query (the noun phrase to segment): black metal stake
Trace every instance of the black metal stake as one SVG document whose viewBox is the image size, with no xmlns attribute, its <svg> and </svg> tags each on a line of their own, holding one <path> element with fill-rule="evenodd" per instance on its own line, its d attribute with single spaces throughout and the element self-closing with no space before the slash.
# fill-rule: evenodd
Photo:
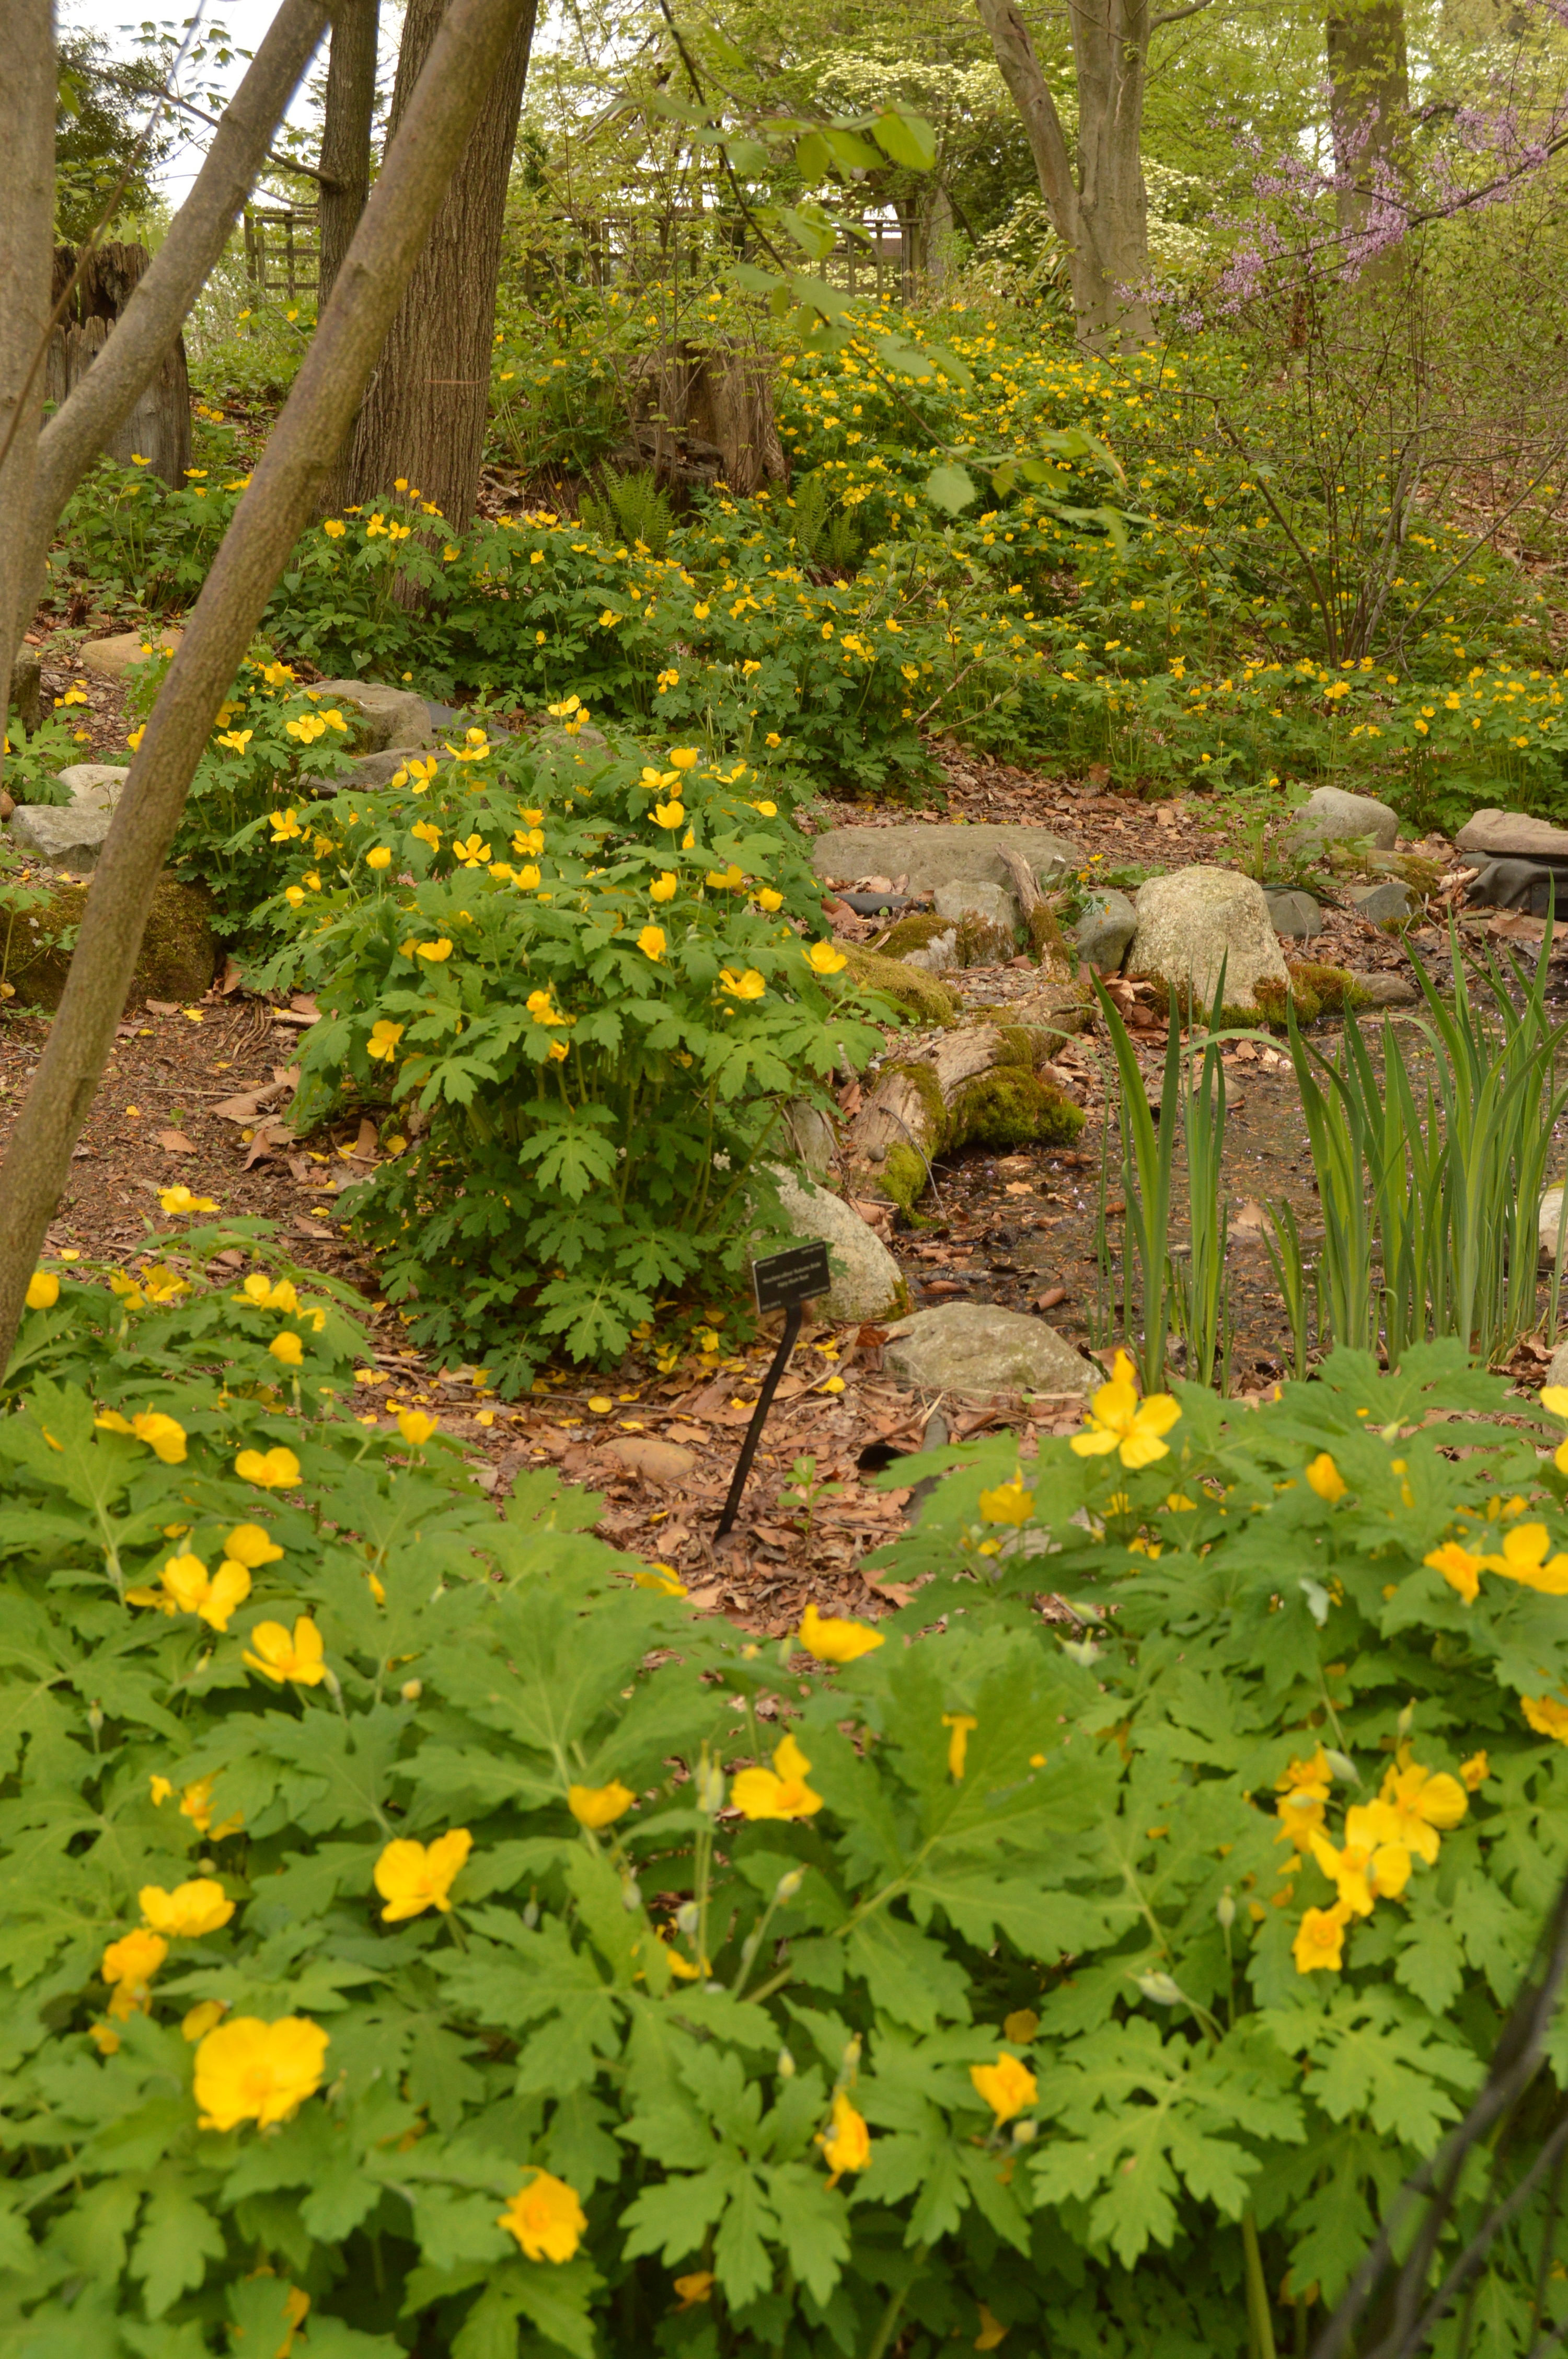
<svg viewBox="0 0 1568 2359">
<path fill-rule="evenodd" d="M 787 1305 L 779 1346 L 765 1377 L 751 1419 L 715 1536 L 718 1540 L 729 1536 L 738 1516 L 741 1498 L 775 1390 L 797 1340 L 802 1323 L 804 1304 L 797 1300 Z"/>
</svg>

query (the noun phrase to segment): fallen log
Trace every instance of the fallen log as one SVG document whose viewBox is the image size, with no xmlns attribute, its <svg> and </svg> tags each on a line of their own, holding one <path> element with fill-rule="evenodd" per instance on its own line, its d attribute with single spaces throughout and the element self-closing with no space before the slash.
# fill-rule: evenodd
<svg viewBox="0 0 1568 2359">
<path fill-rule="evenodd" d="M 1084 1126 L 1084 1112 L 1042 1069 L 1064 1041 L 1065 1027 L 989 1021 L 950 1032 L 917 1056 L 886 1065 L 850 1125 L 846 1149 L 858 1192 L 889 1198 L 909 1214 L 929 1182 L 935 1158 L 969 1144 L 1009 1148 L 1025 1144 L 1070 1145 Z"/>
</svg>

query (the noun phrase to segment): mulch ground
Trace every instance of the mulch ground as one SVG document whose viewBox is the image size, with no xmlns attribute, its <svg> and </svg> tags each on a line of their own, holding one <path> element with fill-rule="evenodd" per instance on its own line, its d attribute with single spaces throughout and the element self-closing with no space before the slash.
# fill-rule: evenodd
<svg viewBox="0 0 1568 2359">
<path fill-rule="evenodd" d="M 519 1402 L 490 1402 L 470 1369 L 438 1369 L 416 1352 L 335 1208 L 335 1194 L 374 1164 L 373 1125 L 348 1119 L 303 1142 L 268 1136 L 267 1114 L 287 1103 L 296 1046 L 314 1010 L 252 996 L 232 972 L 201 1003 L 129 1009 L 83 1130 L 48 1247 L 133 1269 L 155 1256 L 165 1222 L 157 1191 L 177 1181 L 218 1198 L 225 1212 L 265 1217 L 298 1263 L 346 1280 L 361 1293 L 372 1346 L 361 1373 L 363 1416 L 392 1416 L 395 1405 L 426 1405 L 466 1447 L 480 1482 L 503 1496 L 522 1471 L 548 1468 L 602 1495 L 601 1537 L 639 1558 L 675 1568 L 697 1603 L 773 1636 L 793 1626 L 808 1597 L 828 1611 L 876 1614 L 883 1595 L 861 1566 L 902 1526 L 908 1492 L 871 1488 L 871 1473 L 920 1446 L 929 1412 L 939 1406 L 949 1438 L 1011 1428 L 1027 1455 L 1039 1430 L 1071 1430 L 1076 1420 L 1003 1395 L 989 1402 L 922 1400 L 885 1374 L 879 1329 L 807 1327 L 777 1397 L 733 1538 L 717 1545 L 713 1534 L 772 1343 L 722 1360 L 693 1354 L 666 1376 L 634 1357 L 611 1375 L 557 1372 Z M 918 1229 L 881 1223 L 918 1305 L 967 1298 L 1041 1314 L 1080 1348 L 1105 1348 L 1122 1332 L 1118 1285 L 1106 1291 L 1095 1256 L 1107 1049 L 1089 1036 L 1061 1052 L 1059 1072 L 1086 1112 L 1086 1130 L 1073 1152 L 969 1153 L 939 1165 Z M 1315 1211 L 1298 1101 L 1289 1062 L 1266 1046 L 1229 1050 L 1234 1390 L 1264 1390 L 1285 1370 L 1285 1327 L 1262 1247 L 1255 1205 L 1287 1196 L 1309 1234 Z M 1070 836 L 1099 867 L 1232 864 L 1213 811 L 1197 797 L 1158 805 L 966 755 L 946 756 L 950 819 L 1040 821 Z M 75 634 L 57 635 L 45 648 L 45 691 L 84 686 L 82 760 L 126 760 L 121 690 L 80 669 Z M 1336 910 L 1309 955 L 1364 973 L 1410 969 L 1411 943 Z M 0 1027 L 0 1143 L 47 1038 L 47 1019 L 7 1010 Z M 957 983 L 970 1005 L 1029 995 L 1033 974 L 1017 966 L 969 970 Z M 1137 1042 L 1152 1093 L 1157 1094 L 1164 1038 L 1151 1028 Z M 1441 980 L 1445 934 L 1433 929 L 1412 943 Z M 665 1445 L 657 1473 L 625 1463 L 648 1440 Z M 897 824 L 910 814 L 855 809 L 845 820 Z M 788 1495 L 804 1476 L 818 1488 L 808 1516 Z"/>
</svg>

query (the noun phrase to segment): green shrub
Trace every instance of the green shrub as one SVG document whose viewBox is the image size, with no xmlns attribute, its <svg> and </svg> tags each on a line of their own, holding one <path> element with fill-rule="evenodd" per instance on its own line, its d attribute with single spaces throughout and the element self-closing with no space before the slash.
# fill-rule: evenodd
<svg viewBox="0 0 1568 2359">
<path fill-rule="evenodd" d="M 747 766 L 702 763 L 697 747 L 676 748 L 665 769 L 612 752 L 584 751 L 569 726 L 552 742 L 490 747 L 475 728 L 455 759 L 378 793 L 347 795 L 272 821 L 275 837 L 290 827 L 291 881 L 269 912 L 293 937 L 258 978 L 308 981 L 324 1014 L 303 1039 L 297 1120 L 313 1121 L 348 1094 L 391 1106 L 400 1145 L 375 1178 L 344 1202 L 378 1250 L 387 1299 L 409 1305 L 415 1340 L 488 1362 L 510 1388 L 556 1346 L 578 1361 L 613 1362 L 672 1299 L 737 1298 L 755 1231 L 773 1223 L 768 1161 L 789 1096 L 822 1103 L 833 1068 L 860 1066 L 882 1041 L 833 980 L 848 962 L 827 941 L 804 945 L 788 921 L 820 928 L 820 899 L 803 839 Z"/>
<path fill-rule="evenodd" d="M 882 1570 L 925 1586 L 878 1630 L 812 1615 L 777 1648 L 687 1614 L 676 1582 L 579 1536 L 595 1506 L 528 1476 L 498 1516 L 414 1404 L 361 1421 L 318 1414 L 334 1339 L 266 1283 L 124 1310 L 98 1285 L 49 1272 L 23 1332 L 29 1389 L 0 1424 L 6 1812 L 0 1823 L 0 1972 L 6 1980 L 0 2350 L 200 2359 L 243 2332 L 344 2359 L 536 2350 L 796 2359 L 966 2346 L 1233 2355 L 1249 2350 L 1248 2279 L 1284 2348 L 1344 2283 L 1399 2178 L 1433 2147 L 1477 2083 L 1568 1853 L 1563 1496 L 1568 1482 L 1519 1430 L 1484 1423 L 1504 1387 L 1431 1346 L 1390 1377 L 1353 1353 L 1255 1412 L 1192 1388 L 1161 1403 L 1108 1386 L 1087 1430 L 1022 1468 L 1006 1436 L 927 1461 L 947 1477 Z M 1544 2185 L 1491 2251 L 1482 2299 L 1500 2352 L 1530 2341 Z M 298 1342 L 293 1402 L 269 1375 L 265 1332 Z M 208 1231 L 174 1248 L 196 1266 L 226 1238 Z M 1034 1606 L 1047 1582 L 1071 1608 L 1051 1623 Z"/>
</svg>

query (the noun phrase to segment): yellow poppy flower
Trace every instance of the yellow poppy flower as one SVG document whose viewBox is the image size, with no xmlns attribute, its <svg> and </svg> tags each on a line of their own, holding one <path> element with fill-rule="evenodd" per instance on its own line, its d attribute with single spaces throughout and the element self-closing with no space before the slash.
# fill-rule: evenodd
<svg viewBox="0 0 1568 2359">
<path fill-rule="evenodd" d="M 438 1430 L 438 1420 L 421 1410 L 404 1409 L 397 1412 L 397 1425 L 403 1440 L 411 1447 L 419 1448 L 427 1444 Z"/>
<path fill-rule="evenodd" d="M 1329 1505 L 1336 1505 L 1346 1495 L 1348 1487 L 1340 1474 L 1332 1455 L 1323 1451 L 1306 1467 L 1304 1478 L 1310 1489 Z"/>
<path fill-rule="evenodd" d="M 1072 1437 L 1069 1445 L 1073 1452 L 1083 1457 L 1118 1451 L 1122 1465 L 1133 1470 L 1143 1467 L 1168 1454 L 1169 1446 L 1160 1438 L 1181 1419 L 1180 1406 L 1171 1395 L 1154 1395 L 1139 1403 L 1133 1365 L 1125 1352 L 1117 1352 L 1111 1380 L 1097 1391 L 1090 1405 L 1088 1427 Z"/>
<path fill-rule="evenodd" d="M 820 940 L 814 943 L 806 954 L 806 963 L 817 976 L 826 977 L 838 973 L 847 966 L 848 960 L 827 941 Z"/>
<path fill-rule="evenodd" d="M 787 1734 L 772 1756 L 773 1768 L 755 1767 L 740 1771 L 731 1784 L 731 1800 L 748 1820 L 793 1820 L 810 1817 L 823 1806 L 823 1798 L 812 1790 L 806 1782 L 811 1765 L 793 1735 Z"/>
<path fill-rule="evenodd" d="M 841 2090 L 833 2098 L 829 2127 L 816 2137 L 835 2181 L 844 2173 L 867 2169 L 871 2158 L 871 2143 L 868 2124 Z"/>
<path fill-rule="evenodd" d="M 1022 1527 L 1034 1511 L 1034 1493 L 1024 1486 L 1019 1474 L 1005 1484 L 980 1493 L 978 1503 L 980 1516 L 984 1521 Z"/>
<path fill-rule="evenodd" d="M 1376 1807 L 1387 1815 L 1389 1835 L 1420 1855 L 1427 1864 L 1434 1864 L 1439 1853 L 1439 1832 L 1451 1832 L 1467 1815 L 1468 1793 L 1459 1780 L 1444 1772 L 1433 1773 L 1402 1755 L 1386 1772 Z"/>
<path fill-rule="evenodd" d="M 102 1958 L 100 1974 L 112 1992 L 108 2011 L 112 2017 L 124 2021 L 133 2011 L 151 2012 L 151 1980 L 168 1957 L 168 1943 L 156 1933 L 140 1928 L 106 1947 Z"/>
<path fill-rule="evenodd" d="M 95 1417 L 94 1423 L 99 1429 L 133 1436 L 150 1448 L 162 1463 L 172 1465 L 184 1462 L 187 1456 L 187 1436 L 184 1429 L 172 1418 L 161 1412 L 143 1412 L 127 1420 L 116 1412 L 105 1411 Z"/>
<path fill-rule="evenodd" d="M 783 896 L 772 887 L 764 887 L 758 890 L 754 897 L 759 907 L 766 913 L 773 914 L 783 907 Z"/>
<path fill-rule="evenodd" d="M 970 2066 L 968 2074 L 979 2095 L 991 2109 L 999 2125 L 1007 2123 L 1038 2101 L 1037 2077 L 1018 2059 L 1003 2051 L 994 2064 Z"/>
<path fill-rule="evenodd" d="M 416 952 L 417 956 L 432 963 L 441 962 L 449 958 L 454 946 L 449 938 L 442 937 L 434 940 L 416 943 Z"/>
<path fill-rule="evenodd" d="M 1471 1553 L 1456 1542 L 1447 1542 L 1427 1554 L 1423 1560 L 1425 1565 L 1438 1571 L 1466 1604 L 1473 1603 L 1478 1593 L 1480 1572 L 1487 1560 Z"/>
<path fill-rule="evenodd" d="M 234 1472 L 243 1479 L 257 1486 L 271 1489 L 293 1488 L 300 1480 L 300 1462 L 293 1451 L 282 1446 L 276 1446 L 263 1452 L 254 1450 L 240 1451 L 234 1462 Z"/>
<path fill-rule="evenodd" d="M 442 1913 L 450 1912 L 450 1886 L 469 1857 L 472 1845 L 471 1832 L 458 1828 L 428 1843 L 405 1838 L 390 1843 L 379 1855 L 373 1873 L 374 1886 L 387 1905 L 382 1912 L 384 1922 L 392 1923 L 413 1918 L 432 1908 Z"/>
<path fill-rule="evenodd" d="M 720 971 L 720 986 L 726 993 L 742 1001 L 755 1001 L 764 995 L 767 987 L 763 976 L 756 970 L 747 969 L 740 973 L 727 967 Z"/>
<path fill-rule="evenodd" d="M 666 938 L 662 929 L 650 924 L 642 929 L 637 938 L 638 948 L 652 961 L 657 962 L 662 959 L 666 946 Z"/>
<path fill-rule="evenodd" d="M 1350 1913 L 1342 1902 L 1328 1909 L 1314 1908 L 1307 1909 L 1292 1948 L 1298 1972 L 1303 1974 L 1318 1970 L 1341 1971 L 1343 1966 L 1343 1942 Z"/>
<path fill-rule="evenodd" d="M 611 1824 L 633 1804 L 636 1799 L 634 1792 L 616 1778 L 602 1787 L 591 1788 L 574 1783 L 568 1787 L 567 1799 L 569 1811 L 584 1828 L 597 1831 Z"/>
<path fill-rule="evenodd" d="M 678 888 L 678 878 L 674 872 L 663 872 L 649 886 L 650 898 L 656 903 L 664 903 L 673 898 Z"/>
<path fill-rule="evenodd" d="M 956 1780 L 961 1780 L 966 1773 L 968 1743 L 969 1734 L 979 1723 L 974 1715 L 959 1712 L 942 1715 L 942 1725 L 950 1731 L 946 1758 L 949 1773 Z"/>
<path fill-rule="evenodd" d="M 804 1611 L 798 1635 L 798 1644 L 818 1660 L 843 1666 L 884 1645 L 885 1635 L 855 1619 L 821 1616 L 814 1603 L 808 1603 Z"/>
<path fill-rule="evenodd" d="M 1480 1561 L 1485 1568 L 1544 1594 L 1558 1596 L 1568 1594 L 1568 1554 L 1559 1552 L 1547 1559 L 1551 1541 L 1545 1525 L 1534 1523 L 1516 1525 L 1504 1535 L 1501 1554 L 1485 1556 Z"/>
<path fill-rule="evenodd" d="M 285 1552 L 263 1527 L 253 1523 L 243 1523 L 232 1527 L 224 1543 L 225 1557 L 254 1571 L 269 1562 L 279 1560 Z"/>
<path fill-rule="evenodd" d="M 221 1563 L 216 1575 L 210 1576 L 206 1565 L 193 1554 L 184 1553 L 173 1557 L 161 1568 L 161 1583 L 178 1612 L 196 1614 L 210 1626 L 220 1631 L 226 1630 L 232 1613 L 251 1593 L 251 1571 L 243 1564 L 229 1560 Z"/>
<path fill-rule="evenodd" d="M 170 1939 L 197 1939 L 222 1929 L 234 1916 L 234 1905 L 215 1877 L 201 1877 L 180 1884 L 170 1892 L 154 1885 L 142 1887 L 137 1897 L 145 1922 L 155 1934 Z"/>
<path fill-rule="evenodd" d="M 40 1269 L 35 1272 L 28 1283 L 25 1298 L 27 1309 L 40 1310 L 53 1307 L 58 1302 L 59 1292 L 59 1281 L 57 1276 Z"/>
<path fill-rule="evenodd" d="M 577 2194 L 568 2183 L 542 2169 L 535 2169 L 527 2184 L 512 2198 L 496 2223 L 514 2235 L 525 2257 L 532 2261 L 547 2260 L 561 2265 L 576 2254 L 587 2227 L 586 2216 Z"/>
<path fill-rule="evenodd" d="M 366 1045 L 367 1054 L 373 1060 L 389 1061 L 393 1060 L 399 1043 L 404 1035 L 405 1027 L 387 1019 L 378 1019 L 373 1026 Z"/>
<path fill-rule="evenodd" d="M 249 2120 L 265 2127 L 287 2119 L 320 2085 L 330 2037 L 319 2027 L 302 2017 L 286 2017 L 270 2023 L 253 2017 L 238 2017 L 210 2031 L 196 2049 L 194 2088 L 200 2128 L 228 2131 Z"/>
<path fill-rule="evenodd" d="M 324 1644 L 318 1625 L 308 1616 L 297 1617 L 292 1636 L 285 1625 L 272 1622 L 260 1623 L 250 1634 L 254 1653 L 247 1649 L 242 1658 L 247 1666 L 280 1684 L 287 1680 L 308 1686 L 318 1684 L 325 1678 Z"/>
</svg>

